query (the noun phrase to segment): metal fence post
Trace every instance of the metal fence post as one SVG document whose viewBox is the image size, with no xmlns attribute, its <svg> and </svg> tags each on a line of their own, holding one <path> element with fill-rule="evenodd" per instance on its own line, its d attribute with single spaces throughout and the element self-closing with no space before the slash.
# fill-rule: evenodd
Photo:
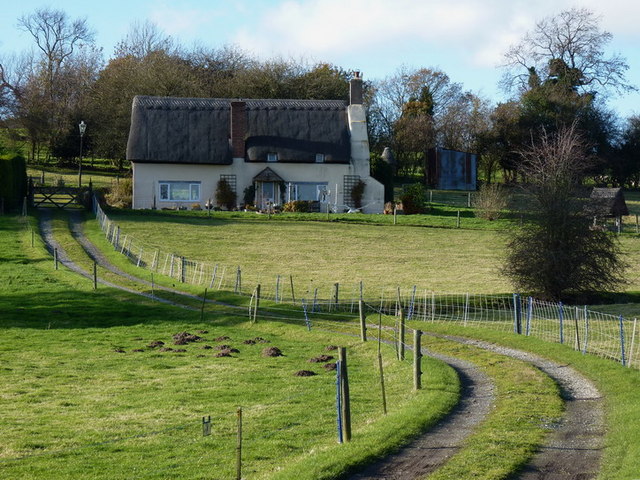
<svg viewBox="0 0 640 480">
<path fill-rule="evenodd" d="M 625 346 L 624 331 L 624 320 L 622 315 L 620 315 L 619 318 L 620 334 L 621 356 L 622 366 L 626 366 Z"/>
<path fill-rule="evenodd" d="M 528 298 L 527 308 L 526 329 L 526 336 L 530 335 L 531 322 L 532 318 L 533 303 L 533 299 L 530 295 Z"/>
<path fill-rule="evenodd" d="M 558 306 L 559 312 L 559 318 L 560 338 L 560 343 L 563 344 L 564 342 L 564 316 L 563 303 L 559 302 Z"/>
</svg>

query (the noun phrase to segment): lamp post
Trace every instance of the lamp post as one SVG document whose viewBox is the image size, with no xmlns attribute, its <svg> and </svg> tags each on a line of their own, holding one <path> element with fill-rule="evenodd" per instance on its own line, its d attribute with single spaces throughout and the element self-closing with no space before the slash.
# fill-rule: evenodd
<svg viewBox="0 0 640 480">
<path fill-rule="evenodd" d="M 86 123 L 82 120 L 79 125 L 80 141 L 80 156 L 79 160 L 78 181 L 78 186 L 81 187 L 82 181 L 82 159 L 83 141 L 83 137 L 86 130 Z"/>
</svg>

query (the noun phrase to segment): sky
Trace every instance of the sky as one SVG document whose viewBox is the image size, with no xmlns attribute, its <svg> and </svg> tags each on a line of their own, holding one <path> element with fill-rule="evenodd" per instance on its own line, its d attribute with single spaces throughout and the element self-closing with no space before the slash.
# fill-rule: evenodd
<svg viewBox="0 0 640 480">
<path fill-rule="evenodd" d="M 640 29 L 636 27 L 640 12 L 640 2 L 636 0 L 461 0 L 247 0 L 113 0 L 96 2 L 73 0 L 56 0 L 55 4 L 29 0 L 13 1 L 5 0 L 0 10 L 0 58 L 33 48 L 33 38 L 17 29 L 17 19 L 40 8 L 49 7 L 63 10 L 72 18 L 84 18 L 96 32 L 96 43 L 103 48 L 106 60 L 112 55 L 116 44 L 126 35 L 133 23 L 149 20 L 187 47 L 196 44 L 214 48 L 232 44 L 263 59 L 278 57 L 330 63 L 348 70 L 360 70 L 365 79 L 376 80 L 392 75 L 401 67 L 439 69 L 466 89 L 496 102 L 508 99 L 498 86 L 502 73 L 503 54 L 541 19 L 573 7 L 585 7 L 601 17 L 601 27 L 614 36 L 606 51 L 624 56 L 629 66 L 626 76 L 628 82 L 640 88 Z M 608 104 L 622 118 L 640 114 L 640 92 L 614 97 Z"/>
</svg>

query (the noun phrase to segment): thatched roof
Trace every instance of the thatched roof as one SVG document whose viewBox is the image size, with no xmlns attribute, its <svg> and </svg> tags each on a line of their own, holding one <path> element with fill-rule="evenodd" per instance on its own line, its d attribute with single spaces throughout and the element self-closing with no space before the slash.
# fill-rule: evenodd
<svg viewBox="0 0 640 480">
<path fill-rule="evenodd" d="M 134 162 L 216 164 L 231 164 L 230 129 L 230 99 L 211 99 L 137 96 L 133 100 L 131 125 L 126 157 Z M 249 161 L 267 161 L 267 153 L 277 153 L 279 162 L 315 162 L 316 153 L 323 153 L 325 163 L 348 163 L 350 159 L 350 141 L 345 102 L 333 100 L 274 100 L 244 99 L 246 113 L 245 158 Z"/>
<path fill-rule="evenodd" d="M 594 188 L 591 193 L 590 198 L 589 213 L 599 216 L 611 216 L 618 217 L 630 214 L 621 188 Z"/>
</svg>

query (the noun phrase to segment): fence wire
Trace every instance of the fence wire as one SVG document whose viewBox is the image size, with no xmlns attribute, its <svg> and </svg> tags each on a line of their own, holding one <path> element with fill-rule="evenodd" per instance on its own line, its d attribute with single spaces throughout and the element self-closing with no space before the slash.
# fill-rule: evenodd
<svg viewBox="0 0 640 480">
<path fill-rule="evenodd" d="M 639 368 L 637 329 L 636 320 L 589 310 L 586 306 L 578 307 L 543 301 L 518 295 L 444 294 L 419 289 L 415 286 L 408 288 L 368 288 L 361 282 L 346 285 L 338 283 L 326 285 L 311 282 L 301 286 L 292 275 L 249 273 L 239 267 L 188 259 L 176 253 L 148 247 L 120 230 L 119 226 L 104 213 L 98 202 L 94 200 L 94 212 L 108 242 L 137 266 L 172 278 L 180 282 L 197 285 L 213 290 L 229 291 L 242 295 L 253 295 L 256 285 L 261 285 L 260 298 L 282 304 L 302 306 L 303 300 L 307 316 L 339 314 L 358 314 L 358 300 L 365 300 L 370 306 L 385 315 L 397 315 L 400 309 L 404 310 L 407 320 L 430 322 L 443 322 L 464 326 L 472 326 L 525 335 L 568 345 L 582 352 L 617 361 L 629 367 Z"/>
</svg>

